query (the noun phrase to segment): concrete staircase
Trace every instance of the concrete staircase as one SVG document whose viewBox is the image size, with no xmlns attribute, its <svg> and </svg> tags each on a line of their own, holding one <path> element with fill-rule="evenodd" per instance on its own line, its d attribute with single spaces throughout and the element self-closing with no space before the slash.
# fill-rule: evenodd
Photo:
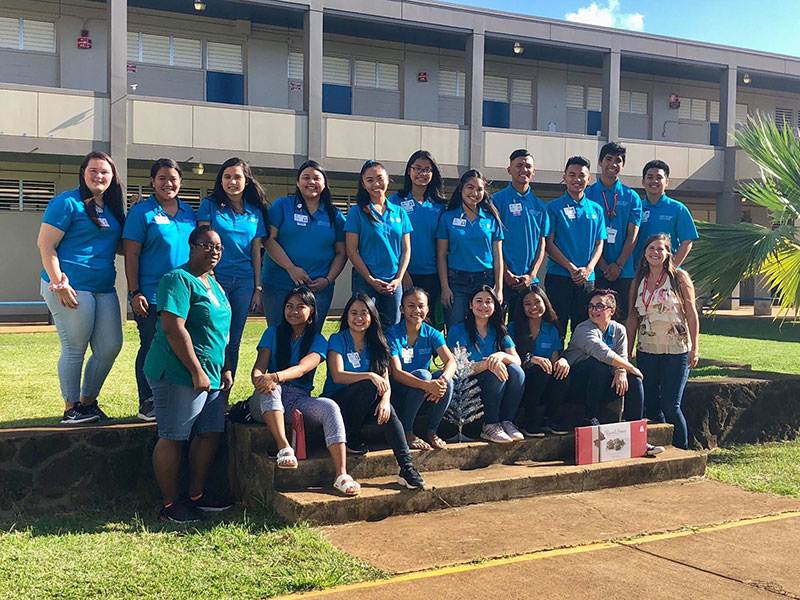
<svg viewBox="0 0 800 600">
<path fill-rule="evenodd" d="M 475 442 L 451 444 L 443 451 L 412 451 L 416 466 L 426 481 L 427 489 L 421 492 L 402 489 L 396 482 L 398 467 L 390 450 L 374 450 L 364 456 L 348 457 L 348 472 L 362 485 L 361 494 L 354 498 L 341 497 L 333 488 L 334 472 L 327 449 L 313 449 L 297 470 L 276 469 L 274 443 L 265 426 L 231 424 L 229 429 L 230 473 L 233 492 L 248 505 L 271 505 L 277 515 L 289 522 L 307 521 L 317 524 L 331 524 L 362 520 L 377 520 L 396 514 L 421 512 L 479 503 L 550 494 L 561 494 L 700 476 L 705 473 L 706 455 L 696 452 L 671 448 L 672 425 L 649 425 L 648 442 L 668 448 L 658 456 L 580 466 L 574 465 L 574 436 L 550 436 L 504 445 Z"/>
</svg>

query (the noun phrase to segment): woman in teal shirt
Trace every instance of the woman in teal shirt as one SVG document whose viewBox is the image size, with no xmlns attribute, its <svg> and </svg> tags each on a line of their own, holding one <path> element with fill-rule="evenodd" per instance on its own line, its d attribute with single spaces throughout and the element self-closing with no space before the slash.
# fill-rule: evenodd
<svg viewBox="0 0 800 600">
<path fill-rule="evenodd" d="M 203 199 L 197 214 L 197 225 L 211 225 L 221 238 L 224 249 L 222 256 L 214 271 L 214 276 L 227 295 L 232 314 L 230 336 L 227 348 L 227 359 L 235 379 L 237 369 L 240 343 L 248 312 L 261 310 L 261 256 L 262 240 L 266 235 L 266 218 L 268 209 L 262 187 L 252 174 L 250 166 L 240 158 L 234 157 L 224 162 L 219 170 L 211 196 Z"/>
<path fill-rule="evenodd" d="M 153 392 L 154 406 L 158 424 L 158 441 L 153 452 L 153 467 L 164 502 L 159 516 L 164 521 L 193 522 L 201 519 L 203 510 L 220 510 L 229 507 L 204 494 L 205 478 L 218 446 L 220 434 L 224 429 L 224 403 L 220 392 L 230 388 L 233 379 L 229 368 L 223 370 L 231 313 L 230 305 L 220 285 L 210 275 L 222 255 L 221 237 L 208 225 L 197 227 L 189 236 L 189 262 L 161 277 L 157 292 L 157 302 L 160 317 L 155 336 L 144 365 L 144 371 Z M 195 431 L 191 444 L 188 499 L 179 496 L 179 472 L 183 444 Z"/>
</svg>

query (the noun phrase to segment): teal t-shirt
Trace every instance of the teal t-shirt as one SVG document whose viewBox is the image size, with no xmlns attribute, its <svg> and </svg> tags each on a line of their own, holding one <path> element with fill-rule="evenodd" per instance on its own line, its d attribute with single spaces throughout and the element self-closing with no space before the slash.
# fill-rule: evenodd
<svg viewBox="0 0 800 600">
<path fill-rule="evenodd" d="M 221 371 L 225 361 L 225 352 L 229 336 L 231 309 L 223 290 L 212 277 L 208 277 L 210 291 L 202 281 L 188 270 L 188 265 L 184 265 L 164 275 L 159 282 L 156 295 L 156 305 L 160 313 L 168 312 L 185 319 L 185 327 L 191 338 L 195 353 L 203 369 L 209 378 L 212 389 L 219 389 Z M 145 361 L 144 372 L 150 379 L 164 379 L 174 384 L 193 386 L 190 373 L 170 347 L 159 318 L 155 336 Z"/>
</svg>

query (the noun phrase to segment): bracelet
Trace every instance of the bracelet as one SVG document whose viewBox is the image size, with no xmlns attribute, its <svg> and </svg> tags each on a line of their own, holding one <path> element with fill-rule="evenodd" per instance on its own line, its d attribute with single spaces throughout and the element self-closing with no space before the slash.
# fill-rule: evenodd
<svg viewBox="0 0 800 600">
<path fill-rule="evenodd" d="M 140 289 L 137 289 L 130 292 L 129 293 L 130 298 L 132 299 L 138 295 L 141 295 L 142 293 Z"/>
<path fill-rule="evenodd" d="M 281 379 L 280 372 L 275 372 L 276 377 L 279 384 L 282 383 Z"/>
<path fill-rule="evenodd" d="M 60 282 L 56 283 L 50 282 L 48 286 L 48 291 L 53 292 L 59 291 L 65 289 L 69 285 L 69 281 L 66 273 L 62 273 L 62 278 Z"/>
<path fill-rule="evenodd" d="M 331 282 L 330 281 L 327 276 L 323 278 L 326 280 L 326 284 L 329 285 L 330 285 Z"/>
<path fill-rule="evenodd" d="M 263 291 L 263 286 L 261 285 L 257 285 L 256 287 L 255 285 L 255 290 L 259 292 Z"/>
</svg>

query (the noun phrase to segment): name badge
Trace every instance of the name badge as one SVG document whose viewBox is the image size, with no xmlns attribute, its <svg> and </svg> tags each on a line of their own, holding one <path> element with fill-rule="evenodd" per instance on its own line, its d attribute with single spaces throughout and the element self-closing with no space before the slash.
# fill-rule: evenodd
<svg viewBox="0 0 800 600">
<path fill-rule="evenodd" d="M 330 227 L 330 223 L 326 221 L 320 220 L 322 219 L 317 219 L 317 225 L 320 227 L 326 227 L 326 228 Z"/>
<path fill-rule="evenodd" d="M 509 209 L 512 215 L 516 216 L 520 216 L 522 212 L 522 208 L 523 208 L 521 203 L 514 203 L 509 205 Z"/>
<path fill-rule="evenodd" d="M 617 230 L 613 228 L 608 228 L 606 229 L 607 233 L 607 243 L 611 244 L 615 244 L 616 242 Z"/>
<path fill-rule="evenodd" d="M 354 368 L 361 368 L 361 358 L 359 353 L 355 352 L 348 352 L 347 355 L 348 360 Z"/>
<path fill-rule="evenodd" d="M 401 348 L 401 355 L 403 363 L 408 364 L 412 362 L 414 355 L 414 348 Z"/>
<path fill-rule="evenodd" d="M 166 215 L 162 214 L 158 214 L 154 216 L 154 223 L 161 225 L 164 224 L 169 224 L 170 222 L 169 217 Z"/>
<path fill-rule="evenodd" d="M 103 217 L 98 217 L 98 221 L 101 227 L 104 228 L 108 228 L 110 227 L 109 223 L 107 219 Z"/>
<path fill-rule="evenodd" d="M 467 223 L 466 219 L 464 218 L 454 218 L 452 222 L 452 225 L 458 227 L 465 227 Z"/>
<path fill-rule="evenodd" d="M 647 223 L 649 220 L 650 213 L 649 211 L 645 211 L 642 213 L 642 217 L 641 222 L 643 223 Z"/>
<path fill-rule="evenodd" d="M 563 210 L 565 214 L 568 219 L 573 220 L 576 218 L 576 211 L 575 207 L 571 206 L 565 206 Z"/>
<path fill-rule="evenodd" d="M 309 219 L 307 215 L 294 213 L 294 219 L 295 223 L 299 226 L 306 226 L 308 223 Z"/>
<path fill-rule="evenodd" d="M 408 200 L 401 201 L 401 206 L 408 212 L 412 212 L 414 211 L 414 207 L 415 201 L 412 199 Z"/>
</svg>

